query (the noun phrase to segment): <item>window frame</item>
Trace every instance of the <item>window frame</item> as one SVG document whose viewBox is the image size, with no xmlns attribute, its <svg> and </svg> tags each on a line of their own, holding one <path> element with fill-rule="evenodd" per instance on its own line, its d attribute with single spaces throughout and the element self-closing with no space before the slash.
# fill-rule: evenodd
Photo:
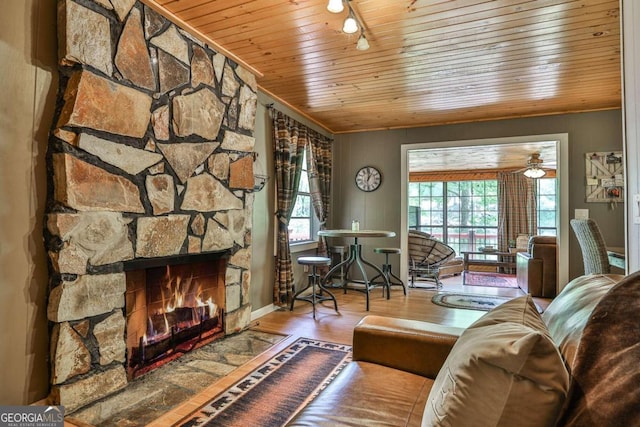
<svg viewBox="0 0 640 427">
<path fill-rule="evenodd" d="M 313 205 L 313 201 L 311 195 L 309 178 L 308 174 L 307 151 L 305 148 L 303 156 L 301 175 L 296 195 L 296 199 L 294 202 L 294 206 L 296 205 L 300 196 L 307 196 L 309 199 L 309 208 L 310 216 L 293 216 L 293 211 L 290 221 L 297 218 L 309 219 L 309 231 L 310 239 L 302 240 L 291 240 L 291 237 L 288 242 L 291 249 L 295 248 L 299 251 L 316 248 L 319 240 L 317 233 L 320 228 L 320 222 L 317 217 Z M 310 191 L 301 191 L 301 189 L 307 187 Z M 304 177 L 306 177 L 306 186 L 305 185 L 305 181 Z"/>
</svg>

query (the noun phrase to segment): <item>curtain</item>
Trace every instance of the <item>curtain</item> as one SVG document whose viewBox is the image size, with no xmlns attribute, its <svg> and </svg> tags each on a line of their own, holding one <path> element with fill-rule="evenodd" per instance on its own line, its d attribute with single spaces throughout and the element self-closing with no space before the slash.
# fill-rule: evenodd
<svg viewBox="0 0 640 427">
<path fill-rule="evenodd" d="M 307 147 L 307 167 L 309 178 L 311 199 L 315 214 L 320 223 L 320 230 L 326 229 L 325 224 L 328 217 L 330 205 L 330 194 L 332 163 L 332 144 L 330 139 L 314 131 L 310 131 L 310 144 Z M 319 256 L 327 256 L 328 252 L 325 238 L 320 238 L 318 244 L 318 248 L 317 252 Z"/>
<path fill-rule="evenodd" d="M 289 236 L 288 227 L 295 201 L 301 173 L 304 150 L 309 138 L 308 128 L 280 112 L 273 109 L 273 136 L 275 175 L 277 202 L 276 220 L 277 235 L 274 293 L 274 304 L 281 306 L 286 306 L 292 297 L 294 285 L 291 255 L 289 245 Z"/>
<path fill-rule="evenodd" d="M 528 178 L 519 173 L 501 172 L 498 175 L 498 204 L 499 208 L 498 217 L 498 249 L 501 251 L 508 251 L 509 241 L 515 241 L 519 234 L 525 234 L 529 236 L 535 235 L 537 231 L 537 188 L 535 179 Z"/>
</svg>

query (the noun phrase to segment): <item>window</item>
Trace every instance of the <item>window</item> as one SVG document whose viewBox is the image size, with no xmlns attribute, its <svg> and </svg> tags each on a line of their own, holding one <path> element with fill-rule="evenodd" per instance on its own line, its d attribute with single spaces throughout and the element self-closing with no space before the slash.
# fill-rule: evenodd
<svg viewBox="0 0 640 427">
<path fill-rule="evenodd" d="M 498 214 L 498 189 L 497 180 L 478 180 L 474 181 L 428 182 L 409 182 L 409 228 L 427 232 L 453 247 L 457 252 L 477 250 L 481 246 L 490 245 L 497 246 Z M 539 235 L 557 235 L 556 178 L 536 179 L 537 191 L 537 218 Z"/>
<path fill-rule="evenodd" d="M 307 166 L 306 149 L 304 155 L 298 191 L 291 218 L 289 224 L 289 243 L 301 243 L 315 241 L 318 228 L 318 224 L 312 204 Z"/>
<path fill-rule="evenodd" d="M 453 247 L 457 253 L 474 250 L 481 246 L 490 245 L 497 246 L 497 218 L 498 214 L 497 191 L 497 180 L 481 180 L 477 181 L 423 182 L 409 183 L 409 211 L 412 215 L 409 221 L 410 227 L 429 233 Z"/>
<path fill-rule="evenodd" d="M 537 209 L 538 235 L 548 235 L 557 236 L 557 222 L 556 199 L 556 178 L 543 178 L 537 180 Z"/>
</svg>

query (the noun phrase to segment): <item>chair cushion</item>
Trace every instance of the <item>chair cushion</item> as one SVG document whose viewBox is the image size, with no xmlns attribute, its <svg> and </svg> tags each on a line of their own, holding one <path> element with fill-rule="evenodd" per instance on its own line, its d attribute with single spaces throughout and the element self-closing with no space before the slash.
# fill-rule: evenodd
<svg viewBox="0 0 640 427">
<path fill-rule="evenodd" d="M 464 331 L 452 350 L 435 380 L 423 417 L 423 426 L 455 426 L 468 425 L 469 420 L 474 420 L 474 425 L 501 426 L 551 426 L 555 423 L 565 400 L 569 384 L 569 377 L 558 350 L 550 338 L 533 302 L 528 295 L 503 304 L 490 311 Z"/>
</svg>

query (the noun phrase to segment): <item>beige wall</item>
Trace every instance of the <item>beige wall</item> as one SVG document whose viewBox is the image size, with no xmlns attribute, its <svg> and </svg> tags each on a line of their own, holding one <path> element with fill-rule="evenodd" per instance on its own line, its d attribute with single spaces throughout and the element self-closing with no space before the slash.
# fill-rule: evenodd
<svg viewBox="0 0 640 427">
<path fill-rule="evenodd" d="M 400 246 L 401 167 L 400 148 L 402 144 L 421 143 L 559 133 L 569 133 L 569 174 L 572 178 L 569 184 L 569 213 L 572 218 L 574 209 L 589 209 L 590 216 L 600 223 L 607 244 L 611 246 L 625 246 L 624 206 L 620 205 L 613 209 L 606 203 L 585 203 L 585 166 L 584 153 L 592 151 L 622 150 L 622 126 L 620 110 L 598 112 L 573 114 L 407 129 L 335 135 L 333 172 L 332 211 L 328 227 L 349 228 L 353 218 L 360 219 L 361 228 L 395 230 L 398 237 L 387 239 L 367 239 L 362 241 L 363 251 L 371 261 L 382 263 L 384 256 L 372 253 L 375 246 Z M 252 284 L 252 303 L 254 312 L 272 303 L 273 263 L 273 241 L 274 183 L 272 177 L 263 191 L 257 194 L 254 206 Z M 271 125 L 264 105 L 274 101 L 260 93 L 256 123 L 256 149 L 263 158 L 271 176 L 273 165 L 271 150 Z M 355 171 L 364 165 L 374 165 L 382 169 L 383 183 L 376 192 L 368 193 L 357 190 L 354 184 Z M 569 230 L 569 279 L 581 275 L 583 271 L 581 253 L 573 232 Z M 308 125 L 312 125 L 280 105 L 275 106 Z M 391 256 L 394 271 L 399 272 L 399 259 Z M 304 280 L 303 273 L 295 270 L 296 280 Z"/>
<path fill-rule="evenodd" d="M 42 237 L 44 208 L 46 195 L 45 160 L 48 133 L 54 108 L 57 83 L 56 65 L 55 0 L 3 0 L 0 18 L 0 326 L 0 404 L 26 404 L 42 399 L 48 392 L 48 337 L 45 304 L 48 277 Z"/>
<path fill-rule="evenodd" d="M 375 245 L 399 246 L 401 193 L 400 189 L 401 171 L 400 146 L 404 144 L 436 142 L 544 134 L 569 133 L 569 165 L 570 187 L 569 213 L 572 218 L 574 209 L 585 208 L 590 209 L 590 217 L 595 219 L 601 227 L 607 244 L 611 246 L 624 246 L 624 206 L 620 205 L 614 209 L 607 203 L 585 203 L 585 166 L 584 153 L 592 151 L 622 150 L 622 126 L 620 110 L 607 111 L 461 124 L 410 129 L 336 135 L 334 149 L 334 182 L 342 184 L 334 186 L 332 223 L 334 227 L 347 227 L 354 217 L 360 220 L 361 228 L 395 230 L 398 237 L 381 241 L 363 241 L 365 253 L 370 253 Z M 381 169 L 383 176 L 383 184 L 376 192 L 367 193 L 357 190 L 353 182 L 357 169 L 365 165 L 374 165 Z M 570 230 L 569 264 L 569 278 L 575 277 L 583 273 L 581 253 L 574 235 Z M 382 257 L 371 254 L 370 259 L 380 262 Z M 398 265 L 392 267 L 397 271 Z"/>
</svg>

